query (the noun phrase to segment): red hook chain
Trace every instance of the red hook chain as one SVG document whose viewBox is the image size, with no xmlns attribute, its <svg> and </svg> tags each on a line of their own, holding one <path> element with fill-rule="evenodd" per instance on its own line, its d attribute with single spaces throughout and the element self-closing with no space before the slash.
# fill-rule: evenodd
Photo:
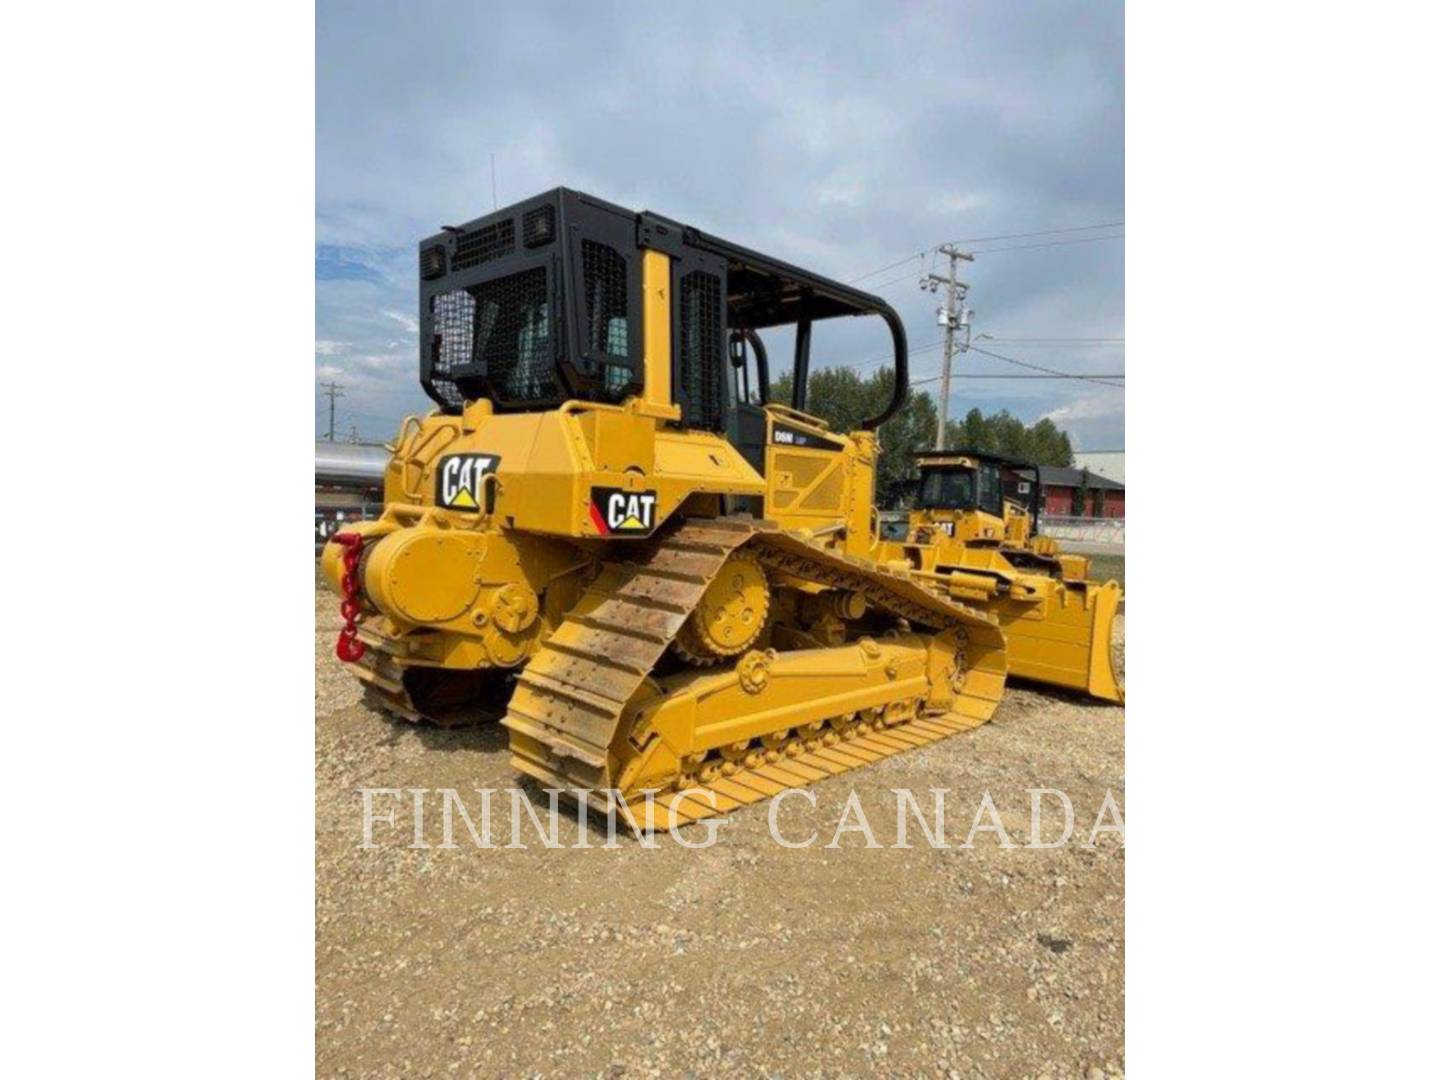
<svg viewBox="0 0 1440 1080">
<path fill-rule="evenodd" d="M 340 545 L 345 549 L 342 559 L 344 569 L 341 581 L 341 613 L 345 621 L 336 643 L 336 655 L 342 662 L 351 663 L 359 660 L 365 655 L 366 645 L 358 639 L 358 622 L 361 611 L 357 575 L 363 537 L 354 533 L 339 533 L 331 537 L 331 541 Z"/>
</svg>

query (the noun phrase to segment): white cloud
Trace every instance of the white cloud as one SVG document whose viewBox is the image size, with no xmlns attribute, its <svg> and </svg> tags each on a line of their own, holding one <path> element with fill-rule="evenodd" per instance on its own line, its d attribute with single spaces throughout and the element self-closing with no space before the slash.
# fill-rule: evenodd
<svg viewBox="0 0 1440 1080">
<path fill-rule="evenodd" d="M 977 209 L 986 205 L 987 200 L 979 194 L 971 193 L 952 192 L 932 197 L 929 203 L 930 210 L 937 214 L 958 214 Z"/>
<path fill-rule="evenodd" d="M 862 207 L 868 199 L 868 185 L 860 167 L 856 165 L 834 170 L 817 185 L 815 191 L 815 199 L 822 206 Z"/>
<path fill-rule="evenodd" d="M 1124 410 L 1124 391 L 1117 390 L 1109 393 L 1109 396 L 1091 395 L 1082 396 L 1075 401 L 1045 413 L 1041 418 L 1050 420 L 1061 427 L 1068 421 L 1106 418 L 1123 414 Z"/>
<path fill-rule="evenodd" d="M 345 351 L 346 347 L 345 343 L 339 341 L 329 340 L 317 340 L 315 343 L 315 355 L 320 356 L 334 356 L 339 355 Z"/>
<path fill-rule="evenodd" d="M 377 354 L 364 355 L 357 358 L 358 363 L 373 369 L 388 369 L 409 368 L 413 359 L 409 351 L 399 353 Z"/>
<path fill-rule="evenodd" d="M 391 310 L 387 310 L 382 313 L 387 317 L 401 324 L 409 332 L 413 334 L 418 332 L 419 327 L 418 320 L 413 317 L 400 312 Z"/>
</svg>

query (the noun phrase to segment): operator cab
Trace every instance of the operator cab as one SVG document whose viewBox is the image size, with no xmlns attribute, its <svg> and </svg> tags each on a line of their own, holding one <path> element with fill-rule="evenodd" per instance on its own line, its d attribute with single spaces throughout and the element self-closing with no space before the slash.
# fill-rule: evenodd
<svg viewBox="0 0 1440 1080">
<path fill-rule="evenodd" d="M 1002 513 L 1002 489 L 998 464 L 961 456 L 950 456 L 933 463 L 922 463 L 917 506 L 923 509 L 956 510 L 960 511 L 979 510 L 998 516 Z"/>
<path fill-rule="evenodd" d="M 769 359 L 759 331 L 782 326 L 795 327 L 793 412 L 804 414 L 812 326 L 815 321 L 843 316 L 879 315 L 891 329 L 896 377 L 893 398 L 879 414 L 861 423 L 870 431 L 899 410 L 908 391 L 906 342 L 902 322 L 884 300 L 650 212 L 638 213 L 562 187 L 429 237 L 419 246 L 421 383 L 445 413 L 460 413 L 466 402 L 488 397 L 498 413 L 552 410 L 571 400 L 617 405 L 646 393 L 647 341 L 644 289 L 669 287 L 669 398 L 680 410 L 677 426 L 723 434 L 762 475 L 776 409 L 768 410 Z M 646 278 L 649 252 L 669 256 L 669 281 Z M 824 427 L 802 414 L 793 418 L 802 438 Z"/>
<path fill-rule="evenodd" d="M 1003 455 L 972 449 L 915 453 L 920 475 L 911 530 L 938 528 L 949 537 L 981 541 L 1022 540 L 1038 531 L 1040 486 L 1038 465 Z M 1014 494 L 1028 498 L 1023 502 L 1006 497 L 1007 474 L 1013 478 Z"/>
</svg>

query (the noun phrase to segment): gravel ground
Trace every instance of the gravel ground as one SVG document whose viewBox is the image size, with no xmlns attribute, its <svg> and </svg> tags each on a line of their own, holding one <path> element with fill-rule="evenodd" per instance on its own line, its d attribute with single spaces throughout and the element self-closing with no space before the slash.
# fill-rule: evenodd
<svg viewBox="0 0 1440 1080">
<path fill-rule="evenodd" d="M 362 704 L 356 683 L 334 658 L 335 598 L 317 595 L 316 675 L 317 837 L 316 1061 L 319 1076 L 768 1076 L 1115 1077 L 1124 1069 L 1124 847 L 1113 833 L 1085 845 L 1109 790 L 1124 809 L 1124 709 L 1012 687 L 991 725 L 816 785 L 817 807 L 791 796 L 778 817 L 787 838 L 820 837 L 809 849 L 785 849 L 771 839 L 765 806 L 736 813 L 707 850 L 689 850 L 664 837 L 653 850 L 627 838 L 615 849 L 543 848 L 526 820 L 527 849 L 476 848 L 457 819 L 455 849 L 440 849 L 440 789 L 456 788 L 478 826 L 479 789 L 513 787 L 501 728 L 446 731 L 394 723 Z M 912 821 L 909 849 L 897 849 L 894 788 L 913 788 L 929 815 L 929 788 L 947 788 L 946 849 L 932 849 Z M 1059 849 L 1029 849 L 1031 788 L 1062 789 L 1074 804 L 1075 836 Z M 360 788 L 425 789 L 424 848 L 412 848 L 410 794 L 382 805 L 397 810 L 396 825 L 376 824 L 373 849 L 362 848 Z M 992 830 L 960 849 L 987 790 L 1016 848 L 1004 849 Z M 882 848 L 869 849 L 861 832 L 847 832 L 827 849 L 853 788 Z M 508 792 L 500 791 L 493 826 L 497 846 L 509 840 Z M 1059 834 L 1064 817 L 1053 800 L 1040 819 L 1046 840 Z M 573 844 L 578 824 L 563 817 L 562 843 Z M 1123 663 L 1123 618 L 1116 622 Z"/>
</svg>

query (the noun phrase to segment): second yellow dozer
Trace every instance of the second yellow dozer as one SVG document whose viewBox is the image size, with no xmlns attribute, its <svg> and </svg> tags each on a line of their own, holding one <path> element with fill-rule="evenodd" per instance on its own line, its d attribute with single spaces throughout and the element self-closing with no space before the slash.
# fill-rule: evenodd
<svg viewBox="0 0 1440 1080">
<path fill-rule="evenodd" d="M 385 475 L 385 513 L 333 537 L 321 559 L 347 621 L 336 647 L 377 703 L 406 719 L 464 723 L 497 714 L 507 729 L 513 766 L 545 785 L 610 799 L 646 827 L 667 828 L 749 804 L 985 723 L 1004 692 L 1007 648 L 999 616 L 897 560 L 885 563 L 873 513 L 877 427 L 900 407 L 908 390 L 906 338 L 899 316 L 881 299 L 649 212 L 638 213 L 560 188 L 430 237 L 419 248 L 421 382 L 438 409 L 403 424 Z M 877 316 L 890 328 L 896 375 L 893 399 L 855 433 L 840 436 L 803 412 L 813 322 L 843 316 Z M 765 402 L 769 366 L 759 331 L 793 327 L 796 396 L 789 407 Z"/>
<path fill-rule="evenodd" d="M 954 597 L 978 603 L 998 616 L 1007 638 L 1010 674 L 1081 691 L 1105 701 L 1124 702 L 1124 691 L 1114 669 L 1111 647 L 1114 621 L 1122 597 L 1119 583 L 1089 580 L 1090 559 L 1062 552 L 1055 539 L 1039 535 L 1040 471 L 1035 464 L 980 450 L 962 449 L 918 453 L 919 481 L 905 541 L 884 544 L 881 560 L 900 561 Z M 1029 496 L 1028 505 L 1003 494 L 1006 473 L 1015 479 L 1017 494 Z"/>
</svg>

